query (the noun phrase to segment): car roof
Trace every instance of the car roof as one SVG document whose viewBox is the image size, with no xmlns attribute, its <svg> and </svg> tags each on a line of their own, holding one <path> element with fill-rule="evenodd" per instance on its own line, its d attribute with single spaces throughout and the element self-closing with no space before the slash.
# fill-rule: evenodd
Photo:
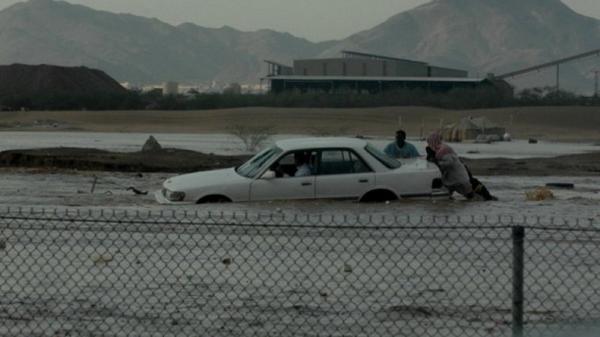
<svg viewBox="0 0 600 337">
<path fill-rule="evenodd" d="M 363 148 L 368 144 L 365 140 L 357 138 L 333 137 L 314 137 L 310 138 L 302 138 L 281 140 L 275 142 L 275 145 L 285 151 L 290 151 L 306 149 L 335 148 L 352 148 L 354 149 Z"/>
</svg>

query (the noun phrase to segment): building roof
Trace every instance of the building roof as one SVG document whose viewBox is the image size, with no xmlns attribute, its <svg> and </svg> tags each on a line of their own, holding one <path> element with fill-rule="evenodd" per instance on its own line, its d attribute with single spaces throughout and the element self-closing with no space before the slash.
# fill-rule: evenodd
<svg viewBox="0 0 600 337">
<path fill-rule="evenodd" d="M 278 147 L 285 151 L 290 151 L 306 149 L 333 148 L 355 148 L 353 149 L 363 148 L 367 145 L 367 141 L 358 138 L 336 137 L 314 137 L 310 138 L 304 138 L 280 140 L 275 143 Z"/>
<path fill-rule="evenodd" d="M 263 79 L 272 80 L 303 81 L 383 81 L 410 82 L 457 82 L 478 83 L 486 80 L 482 78 L 471 78 L 449 77 L 410 77 L 370 76 L 312 76 L 290 75 L 279 75 L 277 76 L 270 76 Z"/>
<path fill-rule="evenodd" d="M 265 59 L 264 62 L 272 65 L 281 67 L 292 68 L 292 66 L 288 65 L 278 62 Z"/>
<path fill-rule="evenodd" d="M 366 58 L 372 59 L 387 60 L 398 61 L 415 63 L 422 64 L 428 64 L 425 62 L 412 60 L 399 58 L 380 55 L 360 52 L 344 50 L 340 52 L 344 55 L 342 56 L 353 58 L 351 57 Z"/>
</svg>

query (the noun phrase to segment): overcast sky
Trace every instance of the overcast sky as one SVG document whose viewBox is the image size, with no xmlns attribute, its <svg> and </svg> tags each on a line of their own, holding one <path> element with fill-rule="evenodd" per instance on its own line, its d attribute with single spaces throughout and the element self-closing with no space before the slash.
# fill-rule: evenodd
<svg viewBox="0 0 600 337">
<path fill-rule="evenodd" d="M 205 27 L 219 27 L 227 25 L 243 30 L 256 30 L 262 28 L 268 28 L 289 33 L 315 41 L 344 38 L 351 34 L 377 25 L 392 15 L 430 1 L 428 0 L 69 0 L 68 2 L 82 4 L 93 8 L 117 12 L 130 13 L 143 16 L 152 17 L 174 24 L 185 22 L 192 22 Z M 576 11 L 589 16 L 600 18 L 600 0 L 562 0 Z M 0 9 L 20 1 L 15 0 L 0 0 Z"/>
</svg>

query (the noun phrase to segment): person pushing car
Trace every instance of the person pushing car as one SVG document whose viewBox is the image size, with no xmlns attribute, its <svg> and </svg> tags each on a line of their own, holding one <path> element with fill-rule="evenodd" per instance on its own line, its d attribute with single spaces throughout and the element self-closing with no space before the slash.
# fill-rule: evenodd
<svg viewBox="0 0 600 337">
<path fill-rule="evenodd" d="M 397 130 L 395 138 L 395 142 L 391 143 L 385 147 L 384 152 L 389 156 L 396 159 L 403 159 L 414 158 L 421 157 L 418 151 L 414 145 L 406 141 L 406 132 L 403 130 Z"/>
</svg>

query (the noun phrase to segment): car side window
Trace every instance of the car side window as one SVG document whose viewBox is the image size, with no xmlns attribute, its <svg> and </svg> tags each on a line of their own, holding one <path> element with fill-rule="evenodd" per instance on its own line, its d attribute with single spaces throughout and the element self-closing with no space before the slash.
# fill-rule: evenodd
<svg viewBox="0 0 600 337">
<path fill-rule="evenodd" d="M 316 155 L 316 151 L 297 151 L 291 152 L 285 155 L 272 165 L 270 169 L 275 172 L 275 176 L 278 178 L 284 178 L 310 176 L 314 174 L 314 166 Z"/>
<path fill-rule="evenodd" d="M 318 174 L 323 175 L 348 174 L 371 172 L 370 168 L 354 153 L 348 150 L 337 149 L 335 150 L 325 150 L 321 152 Z"/>
</svg>

